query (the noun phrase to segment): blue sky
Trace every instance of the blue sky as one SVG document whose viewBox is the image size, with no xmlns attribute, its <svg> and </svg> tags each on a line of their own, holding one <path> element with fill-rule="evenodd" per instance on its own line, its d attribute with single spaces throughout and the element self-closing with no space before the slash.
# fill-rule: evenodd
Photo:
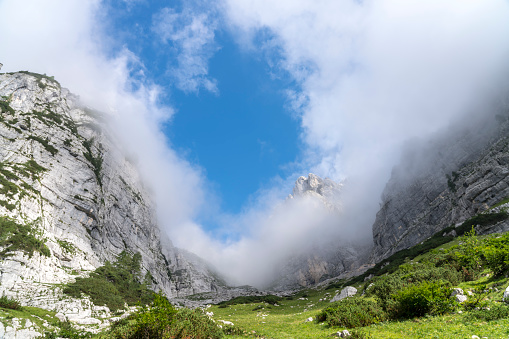
<svg viewBox="0 0 509 339">
<path fill-rule="evenodd" d="M 170 11 L 178 16 L 190 8 L 183 9 L 179 1 L 134 2 L 129 4 L 123 1 L 112 1 L 107 16 L 110 20 L 108 25 L 109 35 L 115 37 L 117 47 L 127 48 L 135 53 L 143 67 L 143 74 L 162 87 L 164 92 L 160 103 L 173 107 L 176 113 L 170 121 L 165 124 L 164 131 L 173 147 L 188 160 L 203 169 L 207 180 L 221 202 L 220 209 L 229 214 L 239 214 L 250 196 L 268 185 L 274 177 L 287 177 L 291 163 L 297 159 L 301 148 L 299 120 L 289 109 L 286 91 L 297 87 L 295 82 L 285 70 L 269 66 L 266 53 L 249 51 L 237 43 L 231 32 L 214 23 L 213 38 L 198 54 L 202 54 L 207 70 L 203 77 L 214 81 L 216 88 L 211 90 L 200 84 L 191 89 L 180 86 L 173 73 L 179 66 L 178 56 L 183 50 L 176 42 L 165 43 L 156 28 L 162 13 Z M 183 19 L 172 22 L 172 29 L 178 30 L 190 22 Z M 220 21 L 219 17 L 209 9 L 210 21 Z"/>
</svg>

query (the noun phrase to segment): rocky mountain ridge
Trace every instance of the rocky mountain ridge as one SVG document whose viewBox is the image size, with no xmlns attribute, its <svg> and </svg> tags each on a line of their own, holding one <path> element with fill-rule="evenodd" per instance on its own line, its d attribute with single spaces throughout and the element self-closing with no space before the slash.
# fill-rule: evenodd
<svg viewBox="0 0 509 339">
<path fill-rule="evenodd" d="M 367 244 L 333 238 L 323 239 L 310 248 L 294 255 L 285 262 L 280 269 L 280 273 L 271 286 L 273 290 L 280 291 L 310 287 L 359 268 L 366 261 L 370 248 Z M 286 200 L 292 201 L 298 199 L 311 199 L 319 202 L 329 214 L 330 221 L 334 222 L 341 212 L 341 194 L 343 185 L 328 178 L 321 178 L 311 172 L 306 179 L 303 175 L 297 179 L 291 195 Z M 340 224 L 333 227 L 341 227 Z M 316 220 L 321 219 L 317 216 Z"/>
<path fill-rule="evenodd" d="M 26 72 L 0 74 L 0 213 L 2 224 L 13 220 L 23 231 L 24 242 L 14 233 L 4 229 L 0 235 L 0 294 L 16 297 L 23 305 L 33 306 L 65 312 L 72 301 L 65 299 L 59 286 L 86 275 L 107 260 L 112 261 L 122 251 L 141 254 L 143 271 L 151 273 L 154 290 L 161 290 L 171 298 L 223 289 L 225 285 L 206 264 L 187 252 L 175 248 L 159 229 L 150 197 L 134 165 L 124 156 L 101 114 L 83 105 L 78 98 L 50 77 Z"/>
<path fill-rule="evenodd" d="M 436 137 L 431 141 L 418 143 L 409 148 L 398 166 L 394 168 L 391 179 L 387 184 L 382 197 L 381 208 L 377 214 L 373 229 L 374 248 L 371 258 L 371 262 L 377 262 L 404 248 L 408 248 L 424 240 L 439 231 L 452 225 L 456 225 L 480 213 L 490 212 L 491 207 L 509 197 L 509 110 L 507 105 L 501 105 L 471 119 L 462 126 L 452 126 L 445 134 Z M 504 221 L 492 228 L 490 232 L 508 230 L 509 221 Z"/>
</svg>

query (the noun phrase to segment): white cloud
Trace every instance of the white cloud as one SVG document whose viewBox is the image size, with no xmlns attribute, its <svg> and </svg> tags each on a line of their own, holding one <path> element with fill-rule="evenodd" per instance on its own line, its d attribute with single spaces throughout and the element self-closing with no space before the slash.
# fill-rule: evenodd
<svg viewBox="0 0 509 339">
<path fill-rule="evenodd" d="M 177 13 L 173 8 L 165 8 L 154 16 L 154 31 L 158 33 L 167 48 L 173 47 L 176 53 L 177 65 L 171 68 L 171 73 L 177 81 L 176 86 L 185 92 L 198 92 L 201 87 L 209 91 L 218 94 L 217 80 L 208 76 L 208 61 L 218 49 L 214 40 L 217 27 L 217 23 L 215 17 L 209 13 L 195 12 L 187 6 L 181 13 Z"/>
<path fill-rule="evenodd" d="M 161 131 L 161 124 L 169 119 L 173 113 L 171 107 L 158 106 L 160 88 L 146 79 L 137 80 L 129 76 L 132 72 L 143 68 L 136 56 L 127 49 L 118 51 L 114 57 L 109 57 L 110 47 L 106 44 L 109 39 L 102 31 L 103 10 L 100 1 L 60 0 L 8 0 L 0 2 L 0 12 L 5 16 L 0 22 L 0 34 L 2 38 L 2 53 L 3 71 L 29 70 L 54 76 L 65 87 L 78 94 L 85 103 L 95 108 L 111 114 L 115 132 L 125 148 L 136 160 L 142 174 L 155 194 L 155 201 L 160 208 L 159 215 L 164 225 L 173 232 L 177 232 L 194 216 L 204 197 L 203 181 L 200 169 L 192 166 L 168 146 L 168 140 Z"/>
<path fill-rule="evenodd" d="M 507 62 L 509 55 L 509 2 L 497 0 L 450 0 L 410 1 L 388 0 L 324 0 L 320 1 L 290 0 L 275 1 L 263 0 L 224 0 L 226 11 L 234 32 L 245 45 L 256 44 L 254 39 L 259 32 L 271 31 L 278 44 L 275 53 L 283 58 L 278 65 L 291 74 L 300 84 L 301 92 L 290 92 L 289 97 L 300 114 L 308 156 L 306 161 L 312 165 L 311 170 L 337 179 L 346 176 L 360 199 L 355 206 L 363 206 L 365 214 L 374 216 L 381 191 L 399 154 L 401 145 L 411 137 L 424 137 L 446 126 L 454 119 L 474 110 L 484 97 L 496 91 L 501 79 L 508 74 Z M 366 218 L 364 228 L 371 226 Z"/>
</svg>

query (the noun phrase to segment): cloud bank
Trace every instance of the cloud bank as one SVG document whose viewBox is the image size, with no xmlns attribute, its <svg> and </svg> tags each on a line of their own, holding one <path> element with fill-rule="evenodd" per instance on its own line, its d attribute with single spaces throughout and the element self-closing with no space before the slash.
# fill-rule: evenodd
<svg viewBox="0 0 509 339">
<path fill-rule="evenodd" d="M 167 8 L 154 14 L 151 28 L 166 47 L 176 49 L 176 68 L 170 68 L 169 75 L 176 79 L 177 88 L 195 94 L 202 88 L 220 95 L 220 85 L 208 75 L 208 63 L 218 47 L 214 41 L 218 28 L 230 32 L 249 53 L 258 54 L 262 51 L 275 72 L 287 72 L 300 86 L 287 93 L 295 114 L 300 119 L 306 148 L 298 168 L 303 171 L 277 181 L 274 187 L 255 193 L 252 204 L 240 215 L 227 215 L 214 211 L 224 222 L 224 233 L 235 232 L 237 237 L 225 243 L 206 233 L 196 221 L 196 216 L 216 199 L 207 190 L 207 182 L 200 168 L 189 163 L 172 149 L 160 127 L 174 115 L 172 108 L 160 105 L 159 96 L 164 90 L 143 76 L 143 65 L 134 53 L 124 48 L 114 48 L 102 25 L 105 2 L 69 0 L 5 0 L 0 2 L 2 47 L 0 57 L 6 71 L 27 70 L 54 75 L 62 84 L 81 96 L 85 102 L 116 117 L 115 128 L 124 145 L 137 159 L 142 173 L 154 191 L 161 223 L 177 246 L 184 247 L 207 259 L 238 283 L 265 284 L 283 260 L 323 238 L 359 235 L 368 236 L 381 193 L 403 144 L 410 138 L 424 138 L 478 107 L 508 75 L 509 45 L 509 3 L 501 0 L 440 0 L 419 1 L 373 0 L 369 1 L 339 0 L 306 1 L 302 0 L 227 0 L 200 3 L 199 11 L 184 7 L 181 12 Z M 292 181 L 309 171 L 338 180 L 348 178 L 344 196 L 344 216 L 333 221 L 326 218 L 321 206 L 306 200 L 282 204 Z M 130 1 L 131 7 L 139 1 Z"/>
</svg>

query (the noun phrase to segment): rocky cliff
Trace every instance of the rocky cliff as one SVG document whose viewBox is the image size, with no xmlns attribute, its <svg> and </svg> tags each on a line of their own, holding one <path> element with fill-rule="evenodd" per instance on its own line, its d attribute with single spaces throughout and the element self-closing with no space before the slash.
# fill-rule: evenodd
<svg viewBox="0 0 509 339">
<path fill-rule="evenodd" d="M 0 75 L 0 219 L 3 226 L 13 220 L 19 229 L 7 230 L 4 226 L 0 231 L 0 294 L 15 296 L 25 305 L 58 310 L 66 307 L 58 286 L 73 280 L 78 276 L 84 276 L 108 260 L 113 261 L 121 251 L 141 254 L 143 270 L 150 272 L 153 278 L 153 289 L 162 290 L 170 297 L 180 297 L 191 294 L 217 290 L 222 284 L 204 264 L 189 254 L 174 248 L 169 240 L 159 231 L 152 201 L 135 167 L 122 153 L 100 113 L 86 107 L 71 93 L 50 77 L 24 72 Z"/>
<path fill-rule="evenodd" d="M 285 290 L 312 286 L 331 278 L 336 277 L 346 272 L 357 269 L 366 259 L 370 249 L 367 244 L 351 241 L 345 237 L 330 237 L 318 234 L 317 239 L 309 239 L 311 246 L 307 248 L 301 248 L 280 267 L 279 275 L 270 288 L 277 290 Z M 297 199 L 311 199 L 319 202 L 325 208 L 319 209 L 317 213 L 328 213 L 328 216 L 318 215 L 308 222 L 328 223 L 331 228 L 342 228 L 337 224 L 341 213 L 341 195 L 343 184 L 327 178 L 323 179 L 314 174 L 310 173 L 307 178 L 302 176 L 297 179 L 292 194 L 288 196 L 287 202 Z"/>
<path fill-rule="evenodd" d="M 477 214 L 489 211 L 491 207 L 509 197 L 509 111 L 507 105 L 501 105 L 465 121 L 459 122 L 440 135 L 434 137 L 431 141 L 417 142 L 409 146 L 400 163 L 393 171 L 392 176 L 384 191 L 380 208 L 373 226 L 374 248 L 371 261 L 378 261 L 399 250 L 413 246 L 446 227 L 460 223 Z M 504 230 L 507 222 L 503 222 L 493 229 Z"/>
</svg>

